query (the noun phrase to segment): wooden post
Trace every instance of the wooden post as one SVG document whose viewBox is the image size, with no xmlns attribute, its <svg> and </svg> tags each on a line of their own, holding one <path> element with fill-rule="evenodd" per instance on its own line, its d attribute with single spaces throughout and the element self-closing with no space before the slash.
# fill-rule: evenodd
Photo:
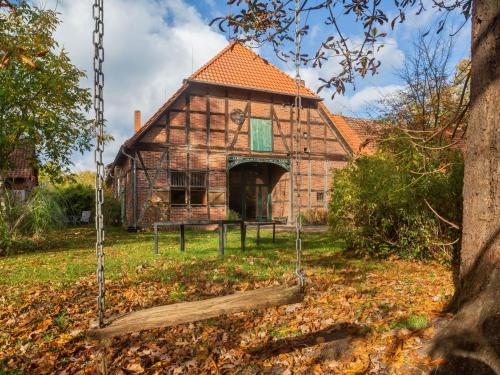
<svg viewBox="0 0 500 375">
<path fill-rule="evenodd" d="M 154 227 L 154 251 L 155 255 L 158 255 L 158 226 L 155 222 Z"/>
<path fill-rule="evenodd" d="M 257 223 L 256 239 L 256 243 L 258 247 L 259 246 L 260 240 L 260 224 Z"/>
<path fill-rule="evenodd" d="M 244 251 L 245 251 L 246 243 L 246 225 L 243 220 L 242 222 L 241 220 L 240 225 L 241 245 L 241 250 Z"/>
<path fill-rule="evenodd" d="M 273 230 L 273 235 L 272 240 L 273 238 L 273 243 L 275 243 L 275 223 L 272 224 Z"/>
<path fill-rule="evenodd" d="M 224 254 L 224 225 L 220 220 L 219 225 L 219 256 L 221 256 L 221 258 Z"/>
<path fill-rule="evenodd" d="M 228 231 L 228 225 L 226 224 L 223 225 L 224 229 L 224 246 L 227 247 L 227 243 Z"/>
<path fill-rule="evenodd" d="M 185 228 L 184 224 L 180 224 L 179 229 L 180 227 L 180 251 L 183 252 L 185 251 Z"/>
</svg>

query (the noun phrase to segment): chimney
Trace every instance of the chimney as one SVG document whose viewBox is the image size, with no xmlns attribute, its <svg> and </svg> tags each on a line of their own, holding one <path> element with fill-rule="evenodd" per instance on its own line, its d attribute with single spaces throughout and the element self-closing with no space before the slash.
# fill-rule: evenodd
<svg viewBox="0 0 500 375">
<path fill-rule="evenodd" d="M 134 116 L 135 132 L 137 133 L 141 128 L 141 111 L 135 109 Z"/>
<path fill-rule="evenodd" d="M 301 87 L 305 87 L 305 82 L 302 78 L 300 81 L 300 85 Z"/>
</svg>

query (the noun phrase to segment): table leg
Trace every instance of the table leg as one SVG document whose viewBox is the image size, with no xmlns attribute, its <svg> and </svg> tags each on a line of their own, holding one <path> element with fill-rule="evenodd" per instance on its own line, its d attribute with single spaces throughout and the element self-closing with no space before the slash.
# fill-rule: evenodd
<svg viewBox="0 0 500 375">
<path fill-rule="evenodd" d="M 241 222 L 240 225 L 241 244 L 241 250 L 244 251 L 245 251 L 246 239 L 246 224 L 243 222 Z"/>
<path fill-rule="evenodd" d="M 155 255 L 158 255 L 158 228 L 157 224 L 154 224 L 154 251 Z"/>
<path fill-rule="evenodd" d="M 219 256 L 223 256 L 224 254 L 224 223 L 223 225 L 221 221 L 219 224 Z"/>
<path fill-rule="evenodd" d="M 183 252 L 185 251 L 185 227 L 182 223 L 179 227 L 180 227 L 180 251 Z"/>
</svg>

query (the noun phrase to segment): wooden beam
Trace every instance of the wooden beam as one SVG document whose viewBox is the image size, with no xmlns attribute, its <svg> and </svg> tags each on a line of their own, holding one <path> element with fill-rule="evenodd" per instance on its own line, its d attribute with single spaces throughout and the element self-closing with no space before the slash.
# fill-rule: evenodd
<svg viewBox="0 0 500 375">
<path fill-rule="evenodd" d="M 144 330 L 174 326 L 213 318 L 223 315 L 252 310 L 297 303 L 303 301 L 303 293 L 300 287 L 296 286 L 289 287 L 285 286 L 277 286 L 235 293 L 230 295 L 192 302 L 186 302 L 169 305 L 160 306 L 133 312 L 115 319 L 108 326 L 98 329 L 90 329 L 86 334 L 93 339 L 104 339 Z"/>
</svg>

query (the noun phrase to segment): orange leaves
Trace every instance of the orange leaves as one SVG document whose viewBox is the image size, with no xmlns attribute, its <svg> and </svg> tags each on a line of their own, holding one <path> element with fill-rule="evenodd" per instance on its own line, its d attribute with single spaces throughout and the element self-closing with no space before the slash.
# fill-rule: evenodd
<svg viewBox="0 0 500 375">
<path fill-rule="evenodd" d="M 309 282 L 305 300 L 298 304 L 238 314 L 160 330 L 153 330 L 114 339 L 107 349 L 110 374 L 227 374 L 234 373 L 327 374 L 404 373 L 409 368 L 430 368 L 440 363 L 427 357 L 424 350 L 435 333 L 432 323 L 452 292 L 451 275 L 447 269 L 435 264 L 400 261 L 396 259 L 375 262 L 344 259 L 338 252 L 321 252 L 321 262 L 315 263 L 315 254 L 307 254 Z M 95 302 L 96 288 L 94 276 L 90 275 L 59 286 L 51 282 L 30 284 L 28 289 L 23 290 L 23 285 L 2 288 L 0 294 L 0 363 L 8 369 L 16 369 L 28 373 L 95 373 L 96 344 L 85 340 L 84 334 L 91 319 L 95 319 Z M 108 315 L 122 314 L 136 308 L 201 298 L 270 285 L 279 281 L 269 274 L 262 282 L 250 278 L 229 280 L 224 278 L 228 271 L 245 261 L 240 257 L 217 265 L 219 278 L 213 278 L 206 266 L 206 260 L 201 256 L 184 264 L 167 260 L 157 267 L 149 265 L 136 274 L 134 267 L 120 278 L 109 278 L 106 285 L 108 292 Z M 413 315 L 423 316 L 431 323 L 430 327 L 414 330 L 409 327 L 400 327 L 405 318 Z M 29 267 L 46 267 L 51 258 L 47 257 L 36 263 L 29 263 Z M 169 273 L 168 282 L 157 277 Z M 255 255 L 246 260 L 257 263 Z"/>
</svg>

